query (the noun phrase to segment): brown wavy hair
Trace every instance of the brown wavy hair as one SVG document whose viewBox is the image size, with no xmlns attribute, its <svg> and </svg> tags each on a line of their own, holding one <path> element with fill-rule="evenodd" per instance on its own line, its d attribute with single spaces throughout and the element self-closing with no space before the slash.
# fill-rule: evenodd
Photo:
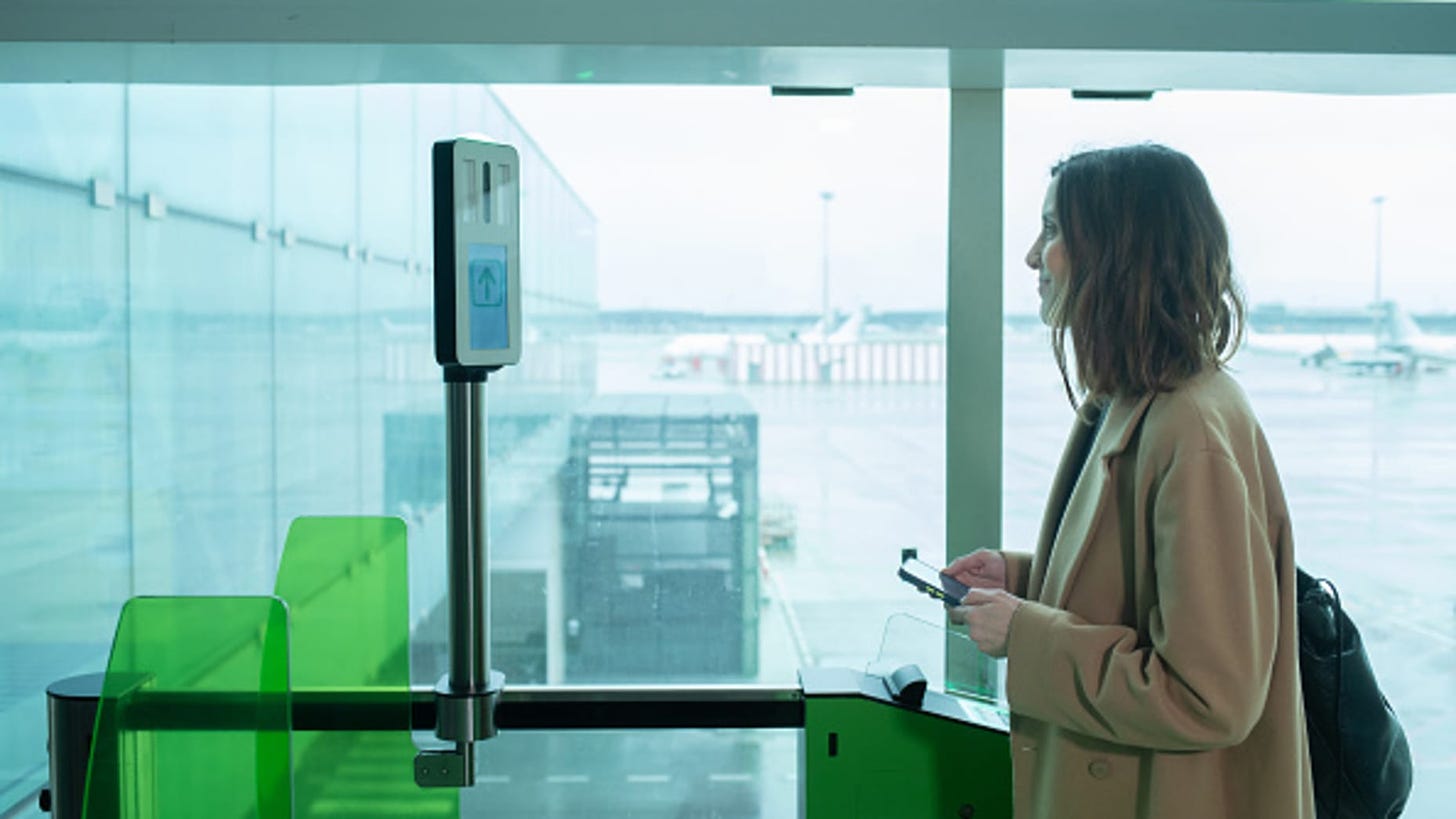
<svg viewBox="0 0 1456 819">
<path fill-rule="evenodd" d="M 1070 267 L 1068 281 L 1052 312 L 1052 346 L 1069 399 L 1076 404 L 1068 374 L 1066 342 L 1070 336 L 1080 388 L 1096 396 L 1137 396 L 1171 389 L 1209 367 L 1222 368 L 1237 349 L 1244 332 L 1246 309 L 1231 269 L 1227 229 L 1202 172 L 1188 156 L 1162 145 L 1143 144 L 1081 152 L 1058 163 L 1051 171 L 1057 182 L 1054 205 Z"/>
</svg>

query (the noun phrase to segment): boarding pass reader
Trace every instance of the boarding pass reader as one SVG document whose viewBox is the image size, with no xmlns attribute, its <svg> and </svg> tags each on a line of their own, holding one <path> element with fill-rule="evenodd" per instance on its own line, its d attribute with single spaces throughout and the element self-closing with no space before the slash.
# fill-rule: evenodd
<svg viewBox="0 0 1456 819">
<path fill-rule="evenodd" d="M 520 362 L 521 334 L 519 220 L 520 159 L 515 147 L 464 137 L 436 142 L 432 148 L 434 212 L 435 341 L 437 362 L 444 367 L 484 368 L 488 370 Z"/>
</svg>

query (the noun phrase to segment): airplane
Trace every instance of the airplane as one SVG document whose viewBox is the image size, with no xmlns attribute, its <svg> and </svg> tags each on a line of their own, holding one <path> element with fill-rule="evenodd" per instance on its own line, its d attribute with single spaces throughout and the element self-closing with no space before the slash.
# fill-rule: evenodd
<svg viewBox="0 0 1456 819">
<path fill-rule="evenodd" d="M 828 341 L 845 320 L 837 310 L 830 314 L 820 317 L 808 328 L 792 331 L 790 335 L 792 339 L 801 343 L 818 343 Z"/>
<path fill-rule="evenodd" d="M 793 338 L 800 343 L 828 343 L 843 344 L 895 334 L 890 327 L 872 320 L 872 314 L 869 306 L 865 305 L 847 315 L 835 311 L 832 321 L 827 323 L 830 332 L 825 332 L 826 322 L 824 318 L 819 318 L 810 328 L 794 333 Z"/>
<path fill-rule="evenodd" d="M 663 348 L 655 377 L 665 379 L 679 379 L 701 375 L 726 376 L 730 368 L 733 346 L 743 344 L 762 344 L 768 342 L 768 337 L 760 333 L 689 333 L 676 336 Z"/>
<path fill-rule="evenodd" d="M 1378 335 L 1380 351 L 1388 355 L 1405 356 L 1412 370 L 1443 371 L 1447 366 L 1456 365 L 1456 338 L 1432 336 L 1422 331 L 1411 316 L 1392 301 L 1383 301 L 1372 305 L 1381 329 Z"/>
<path fill-rule="evenodd" d="M 1243 348 L 1257 352 L 1297 357 L 1302 365 L 1322 367 L 1347 355 L 1372 355 L 1376 349 L 1369 335 L 1349 334 L 1265 333 L 1248 328 L 1245 332 Z"/>
<path fill-rule="evenodd" d="M 1244 344 L 1251 350 L 1277 354 L 1298 355 L 1301 365 L 1339 369 L 1355 374 L 1411 375 L 1419 371 L 1436 372 L 1456 364 L 1456 338 L 1441 338 L 1424 333 L 1410 316 L 1393 301 L 1386 300 L 1374 303 L 1369 308 L 1375 320 L 1375 330 L 1369 334 L 1269 334 L 1248 330 Z"/>
<path fill-rule="evenodd" d="M 847 315 L 838 311 L 827 317 L 818 318 L 810 327 L 792 332 L 786 337 L 771 338 L 764 333 L 689 333 L 677 335 L 663 349 L 654 376 L 661 379 L 680 379 L 704 375 L 726 376 L 731 368 L 734 347 L 762 346 L 774 341 L 807 345 L 847 345 L 894 334 L 888 326 L 872 321 L 870 308 L 865 306 Z"/>
</svg>

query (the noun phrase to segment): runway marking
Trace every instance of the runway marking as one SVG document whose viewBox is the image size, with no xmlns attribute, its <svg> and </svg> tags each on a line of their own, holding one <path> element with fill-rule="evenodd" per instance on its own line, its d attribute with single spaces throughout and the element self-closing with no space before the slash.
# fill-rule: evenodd
<svg viewBox="0 0 1456 819">
<path fill-rule="evenodd" d="M 575 774 L 553 774 L 546 777 L 546 782 L 552 784 L 585 784 L 590 782 L 591 778 L 589 775 Z"/>
<path fill-rule="evenodd" d="M 663 774 L 629 774 L 626 778 L 629 783 L 640 784 L 660 784 L 669 782 L 673 779 L 671 775 Z"/>
<path fill-rule="evenodd" d="M 709 775 L 709 780 L 713 782 L 752 782 L 754 778 L 752 774 L 744 773 L 714 773 Z"/>
<path fill-rule="evenodd" d="M 477 777 L 477 783 L 482 784 L 508 784 L 511 780 L 511 776 L 507 775 L 484 775 Z"/>
<path fill-rule="evenodd" d="M 770 562 L 765 548 L 760 545 L 758 557 L 761 572 L 770 587 L 772 596 L 777 600 L 783 612 L 798 659 L 800 667 L 811 667 L 817 664 L 810 651 L 794 607 Z"/>
</svg>

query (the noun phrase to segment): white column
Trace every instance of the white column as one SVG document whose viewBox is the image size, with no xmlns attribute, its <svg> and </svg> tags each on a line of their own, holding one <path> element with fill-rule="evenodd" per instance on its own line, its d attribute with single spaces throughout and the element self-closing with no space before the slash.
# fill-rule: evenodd
<svg viewBox="0 0 1456 819">
<path fill-rule="evenodd" d="M 947 338 L 946 351 L 946 560 L 981 547 L 1000 547 L 1002 515 L 1002 369 L 1003 91 L 995 89 L 950 91 Z M 947 686 L 990 693 L 995 686 L 995 665 L 984 659 L 969 666 L 947 663 Z"/>
</svg>

